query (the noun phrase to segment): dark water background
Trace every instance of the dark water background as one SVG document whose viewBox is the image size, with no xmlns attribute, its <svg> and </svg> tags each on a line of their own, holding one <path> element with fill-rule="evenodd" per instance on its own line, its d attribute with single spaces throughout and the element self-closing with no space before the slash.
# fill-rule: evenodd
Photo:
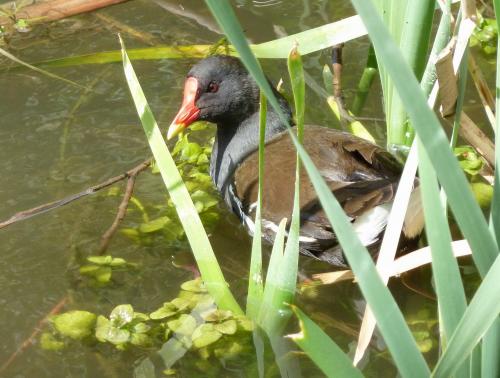
<svg viewBox="0 0 500 378">
<path fill-rule="evenodd" d="M 148 157 L 149 151 L 124 79 L 121 63 L 102 65 L 85 65 L 53 69 L 52 72 L 93 88 L 93 92 L 84 95 L 81 89 L 29 70 L 0 71 L 0 221 L 19 211 L 72 194 L 129 169 Z M 118 232 L 107 252 L 141 264 L 138 272 L 119 274 L 112 285 L 97 290 L 84 284 L 78 277 L 78 262 L 87 255 L 96 253 L 101 235 L 113 221 L 120 199 L 103 191 L 61 208 L 0 230 L 0 365 L 16 350 L 53 306 L 69 294 L 71 301 L 64 309 L 82 309 L 106 315 L 118 303 L 131 303 L 137 311 L 150 312 L 177 294 L 180 283 L 192 278 L 191 272 L 174 267 L 172 261 L 189 261 L 189 246 L 184 242 L 172 247 L 158 239 L 146 246 L 134 243 Z M 162 45 L 212 44 L 221 38 L 203 1 L 147 1 L 135 0 L 99 11 L 137 29 L 153 34 Z M 119 49 L 115 30 L 93 14 L 86 14 L 34 28 L 30 33 L 16 35 L 11 42 L 11 53 L 28 62 Z M 295 33 L 355 14 L 348 1 L 293 0 L 264 2 L 239 0 L 232 3 L 249 39 L 256 43 Z M 10 377 L 129 377 L 140 354 L 109 351 L 103 354 L 91 347 L 84 346 L 61 352 L 46 352 L 33 344 L 3 374 Z M 348 282 L 320 288 L 314 295 L 298 295 L 298 302 L 346 351 L 354 349 L 364 304 L 356 285 Z M 179 106 L 184 76 L 194 61 L 189 59 L 167 60 L 135 61 L 134 67 L 161 127 L 166 128 Z M 246 279 L 250 253 L 250 238 L 235 218 L 220 204 L 220 221 L 211 235 L 211 241 L 226 276 L 241 303 L 245 303 Z M 424 309 L 428 320 L 435 317 L 435 302 L 407 287 L 412 286 L 425 293 L 429 290 L 429 273 L 424 271 L 390 283 L 394 294 L 407 318 L 414 318 Z M 366 58 L 368 43 L 366 37 L 347 44 L 344 50 L 345 64 L 343 82 L 347 103 L 351 100 Z M 147 172 L 140 175 L 134 195 L 148 208 L 165 201 L 166 192 L 159 176 Z M 396 374 L 382 340 L 376 337 L 364 372 L 370 376 L 392 376 Z M 323 98 L 308 90 L 307 122 L 321 124 L 334 122 Z M 328 51 L 304 56 L 305 69 L 321 87 L 321 68 L 329 59 Z M 379 83 L 374 86 L 363 116 L 382 119 Z M 274 82 L 287 73 L 284 60 L 262 61 L 263 67 Z M 307 261 L 303 267 L 305 274 L 330 270 L 327 265 Z M 140 214 L 132 209 L 123 223 L 128 228 L 140 223 Z M 377 136 L 383 137 L 384 122 L 375 120 L 367 123 Z M 303 357 L 303 376 L 322 375 Z M 125 33 L 124 37 L 128 48 L 145 47 L 144 43 Z M 472 113 L 479 110 L 474 96 L 466 105 Z M 223 376 L 242 376 L 243 372 L 223 370 Z M 213 131 L 199 134 L 200 140 L 208 138 Z M 0 58 L 2 66 L 10 64 L 5 58 Z M 432 362 L 433 352 L 426 355 Z M 116 185 L 123 189 L 124 182 Z"/>
</svg>

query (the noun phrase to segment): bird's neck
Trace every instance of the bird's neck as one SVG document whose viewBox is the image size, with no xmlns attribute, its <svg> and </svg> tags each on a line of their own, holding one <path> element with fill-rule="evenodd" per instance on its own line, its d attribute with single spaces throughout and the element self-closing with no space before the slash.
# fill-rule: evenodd
<svg viewBox="0 0 500 378">
<path fill-rule="evenodd" d="M 217 125 L 217 131 L 213 148 L 210 165 L 210 173 L 215 184 L 226 199 L 227 194 L 227 189 L 235 170 L 244 159 L 250 154 L 259 148 L 259 113 L 255 112 L 241 122 L 234 124 L 230 124 L 226 123 Z M 266 133 L 265 137 L 266 141 L 285 130 L 287 126 L 282 123 L 277 113 L 269 105 L 266 120 Z M 292 124 L 292 117 L 290 108 L 284 99 L 280 99 L 280 105 L 289 123 Z"/>
</svg>

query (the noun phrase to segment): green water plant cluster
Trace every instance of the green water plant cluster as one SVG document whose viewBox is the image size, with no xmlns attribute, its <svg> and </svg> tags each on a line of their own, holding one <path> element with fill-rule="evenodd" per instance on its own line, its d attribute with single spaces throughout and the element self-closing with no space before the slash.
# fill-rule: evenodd
<svg viewBox="0 0 500 378">
<path fill-rule="evenodd" d="M 183 283 L 178 296 L 149 313 L 136 312 L 131 304 L 123 304 L 116 306 L 107 317 L 82 310 L 74 310 L 51 317 L 49 330 L 42 334 L 40 340 L 41 347 L 46 350 L 60 350 L 76 342 L 92 345 L 106 343 L 121 351 L 133 348 L 147 350 L 156 350 L 165 345 L 181 348 L 195 353 L 204 360 L 211 358 L 222 359 L 235 358 L 251 351 L 253 323 L 243 315 L 237 315 L 230 311 L 218 309 L 201 280 L 197 278 Z"/>
<path fill-rule="evenodd" d="M 209 230 L 214 226 L 219 218 L 217 207 L 219 199 L 214 189 L 209 173 L 209 157 L 211 153 L 213 138 L 202 144 L 190 140 L 189 135 L 192 130 L 197 131 L 207 128 L 207 123 L 199 122 L 190 128 L 190 131 L 180 135 L 172 151 L 172 155 L 184 181 L 205 228 Z M 164 203 L 156 204 L 153 209 L 147 209 L 138 198 L 134 197 L 131 201 L 141 213 L 143 221 L 134 227 L 126 227 L 121 229 L 121 233 L 138 243 L 150 244 L 155 236 L 161 236 L 168 242 L 172 243 L 185 240 L 185 232 L 178 218 L 177 212 L 171 199 L 167 198 Z M 152 171 L 155 175 L 159 173 L 157 165 L 153 163 Z M 151 212 L 156 214 L 150 217 Z"/>
<path fill-rule="evenodd" d="M 110 254 L 105 256 L 90 256 L 86 258 L 87 264 L 80 266 L 79 271 L 80 274 L 89 278 L 92 283 L 99 285 L 106 285 L 111 281 L 113 272 L 120 271 L 124 271 L 137 268 L 137 264 L 128 262 L 122 258 L 112 257 Z"/>
<path fill-rule="evenodd" d="M 488 55 L 496 54 L 497 49 L 498 29 L 496 19 L 483 17 L 479 15 L 477 26 L 474 31 L 470 39 L 470 46 L 476 46 L 481 49 L 481 51 Z"/>
</svg>

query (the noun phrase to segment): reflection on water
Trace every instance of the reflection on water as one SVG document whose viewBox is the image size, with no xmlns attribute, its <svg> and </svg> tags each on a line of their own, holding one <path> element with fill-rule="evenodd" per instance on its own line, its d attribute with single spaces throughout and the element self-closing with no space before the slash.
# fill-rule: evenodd
<svg viewBox="0 0 500 378">
<path fill-rule="evenodd" d="M 121 64 L 66 67 L 52 70 L 57 74 L 89 87 L 87 91 L 29 70 L 0 71 L 0 174 L 0 221 L 19 211 L 75 193 L 133 167 L 149 156 L 149 150 L 124 81 Z M 173 247 L 157 237 L 146 244 L 134 243 L 121 234 L 116 234 L 108 252 L 140 264 L 139 270 L 115 275 L 112 284 L 98 289 L 85 284 L 78 274 L 79 263 L 87 256 L 96 253 L 100 238 L 114 218 L 120 199 L 103 191 L 61 208 L 0 230 L 1 257 L 0 262 L 0 321 L 1 325 L 0 363 L 4 362 L 32 332 L 40 320 L 64 297 L 69 301 L 64 309 L 83 309 L 107 315 L 116 304 L 130 303 L 139 311 L 150 312 L 177 293 L 181 282 L 192 278 L 192 272 L 175 266 L 191 264 L 189 248 L 185 242 Z M 98 12 L 147 33 L 163 44 L 194 44 L 215 43 L 221 36 L 208 11 L 197 0 L 185 1 L 155 0 L 150 2 L 132 1 Z M 31 33 L 13 36 L 11 43 L 12 52 L 21 59 L 31 62 L 73 55 L 117 49 L 116 29 L 93 14 L 86 14 L 53 24 L 35 27 Z M 268 0 L 258 1 L 234 0 L 235 9 L 250 40 L 259 42 L 294 33 L 348 16 L 353 13 L 347 1 Z M 68 376 L 130 376 L 141 353 L 115 351 L 99 347 L 83 346 L 71 348 L 69 352 L 46 352 L 34 345 L 25 350 L 7 370 L 9 376 L 43 377 Z M 298 304 L 331 335 L 347 351 L 354 347 L 364 303 L 355 285 L 345 283 L 303 291 L 298 296 Z M 178 106 L 185 74 L 193 61 L 187 60 L 135 61 L 134 66 L 153 110 L 161 126 L 166 127 Z M 234 217 L 220 204 L 220 220 L 211 234 L 211 241 L 232 288 L 244 304 L 250 245 L 249 237 Z M 350 67 L 344 74 L 345 95 L 349 101 L 365 60 L 367 41 L 351 42 L 345 49 L 344 59 Z M 147 173 L 140 174 L 134 194 L 149 209 L 165 201 L 165 190 L 158 176 Z M 375 338 L 365 371 L 368 376 L 375 376 L 382 370 L 393 376 L 394 370 L 381 339 Z M 395 284 L 394 289 L 402 309 L 428 308 L 434 313 L 433 302 Z M 309 91 L 308 121 L 321 124 L 333 121 L 323 101 Z M 328 52 L 304 57 L 305 66 L 314 81 L 321 84 L 321 67 L 328 58 Z M 285 61 L 264 61 L 262 66 L 276 82 L 286 72 Z M 123 223 L 123 227 L 136 227 L 141 221 L 141 213 L 132 207 Z M 303 266 L 303 274 L 329 270 L 327 265 L 308 260 Z M 366 116 L 381 117 L 377 88 Z M 319 374 L 311 363 L 301 357 L 302 373 L 307 376 Z M 128 48 L 143 47 L 145 43 L 123 32 Z M 192 136 L 204 140 L 210 137 L 209 131 Z M 242 372 L 225 370 L 224 375 L 237 377 Z M 123 190 L 123 182 L 116 185 Z"/>
</svg>

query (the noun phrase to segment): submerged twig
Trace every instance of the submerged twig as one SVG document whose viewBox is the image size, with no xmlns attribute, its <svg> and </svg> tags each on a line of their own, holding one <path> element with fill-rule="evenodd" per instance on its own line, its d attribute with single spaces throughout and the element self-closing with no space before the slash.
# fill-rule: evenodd
<svg viewBox="0 0 500 378">
<path fill-rule="evenodd" d="M 35 339 L 42 330 L 43 325 L 46 323 L 50 316 L 52 316 L 60 312 L 60 311 L 66 304 L 69 300 L 69 296 L 65 296 L 40 320 L 29 337 L 23 341 L 16 351 L 11 354 L 8 359 L 4 362 L 0 368 L 0 375 L 13 363 L 16 358 L 32 345 L 34 344 Z"/>
<path fill-rule="evenodd" d="M 127 208 L 130 200 L 132 196 L 135 183 L 137 176 L 144 168 L 140 167 L 141 169 L 135 170 L 128 178 L 125 192 L 122 200 L 120 204 L 115 218 L 112 224 L 109 229 L 105 232 L 101 238 L 100 246 L 98 251 L 98 255 L 102 255 L 107 249 L 110 243 L 113 236 L 118 228 L 119 224 L 124 218 L 126 214 Z"/>
<path fill-rule="evenodd" d="M 21 18 L 32 22 L 47 22 L 61 19 L 72 16 L 77 14 L 89 12 L 101 8 L 127 1 L 128 0 L 74 0 L 70 1 L 66 0 L 49 0 L 51 1 L 46 1 L 34 3 L 19 10 L 14 15 L 14 17 L 2 16 L 0 18 L 0 25 L 5 26 L 11 25 Z"/>
<path fill-rule="evenodd" d="M 59 200 L 51 202 L 26 210 L 17 213 L 6 220 L 0 223 L 0 229 L 22 220 L 24 220 L 32 217 L 63 206 L 83 197 L 93 194 L 98 191 L 114 184 L 115 183 L 135 175 L 150 166 L 152 159 L 150 158 L 128 171 L 96 185 L 90 187 L 78 193 L 71 195 Z"/>
</svg>

